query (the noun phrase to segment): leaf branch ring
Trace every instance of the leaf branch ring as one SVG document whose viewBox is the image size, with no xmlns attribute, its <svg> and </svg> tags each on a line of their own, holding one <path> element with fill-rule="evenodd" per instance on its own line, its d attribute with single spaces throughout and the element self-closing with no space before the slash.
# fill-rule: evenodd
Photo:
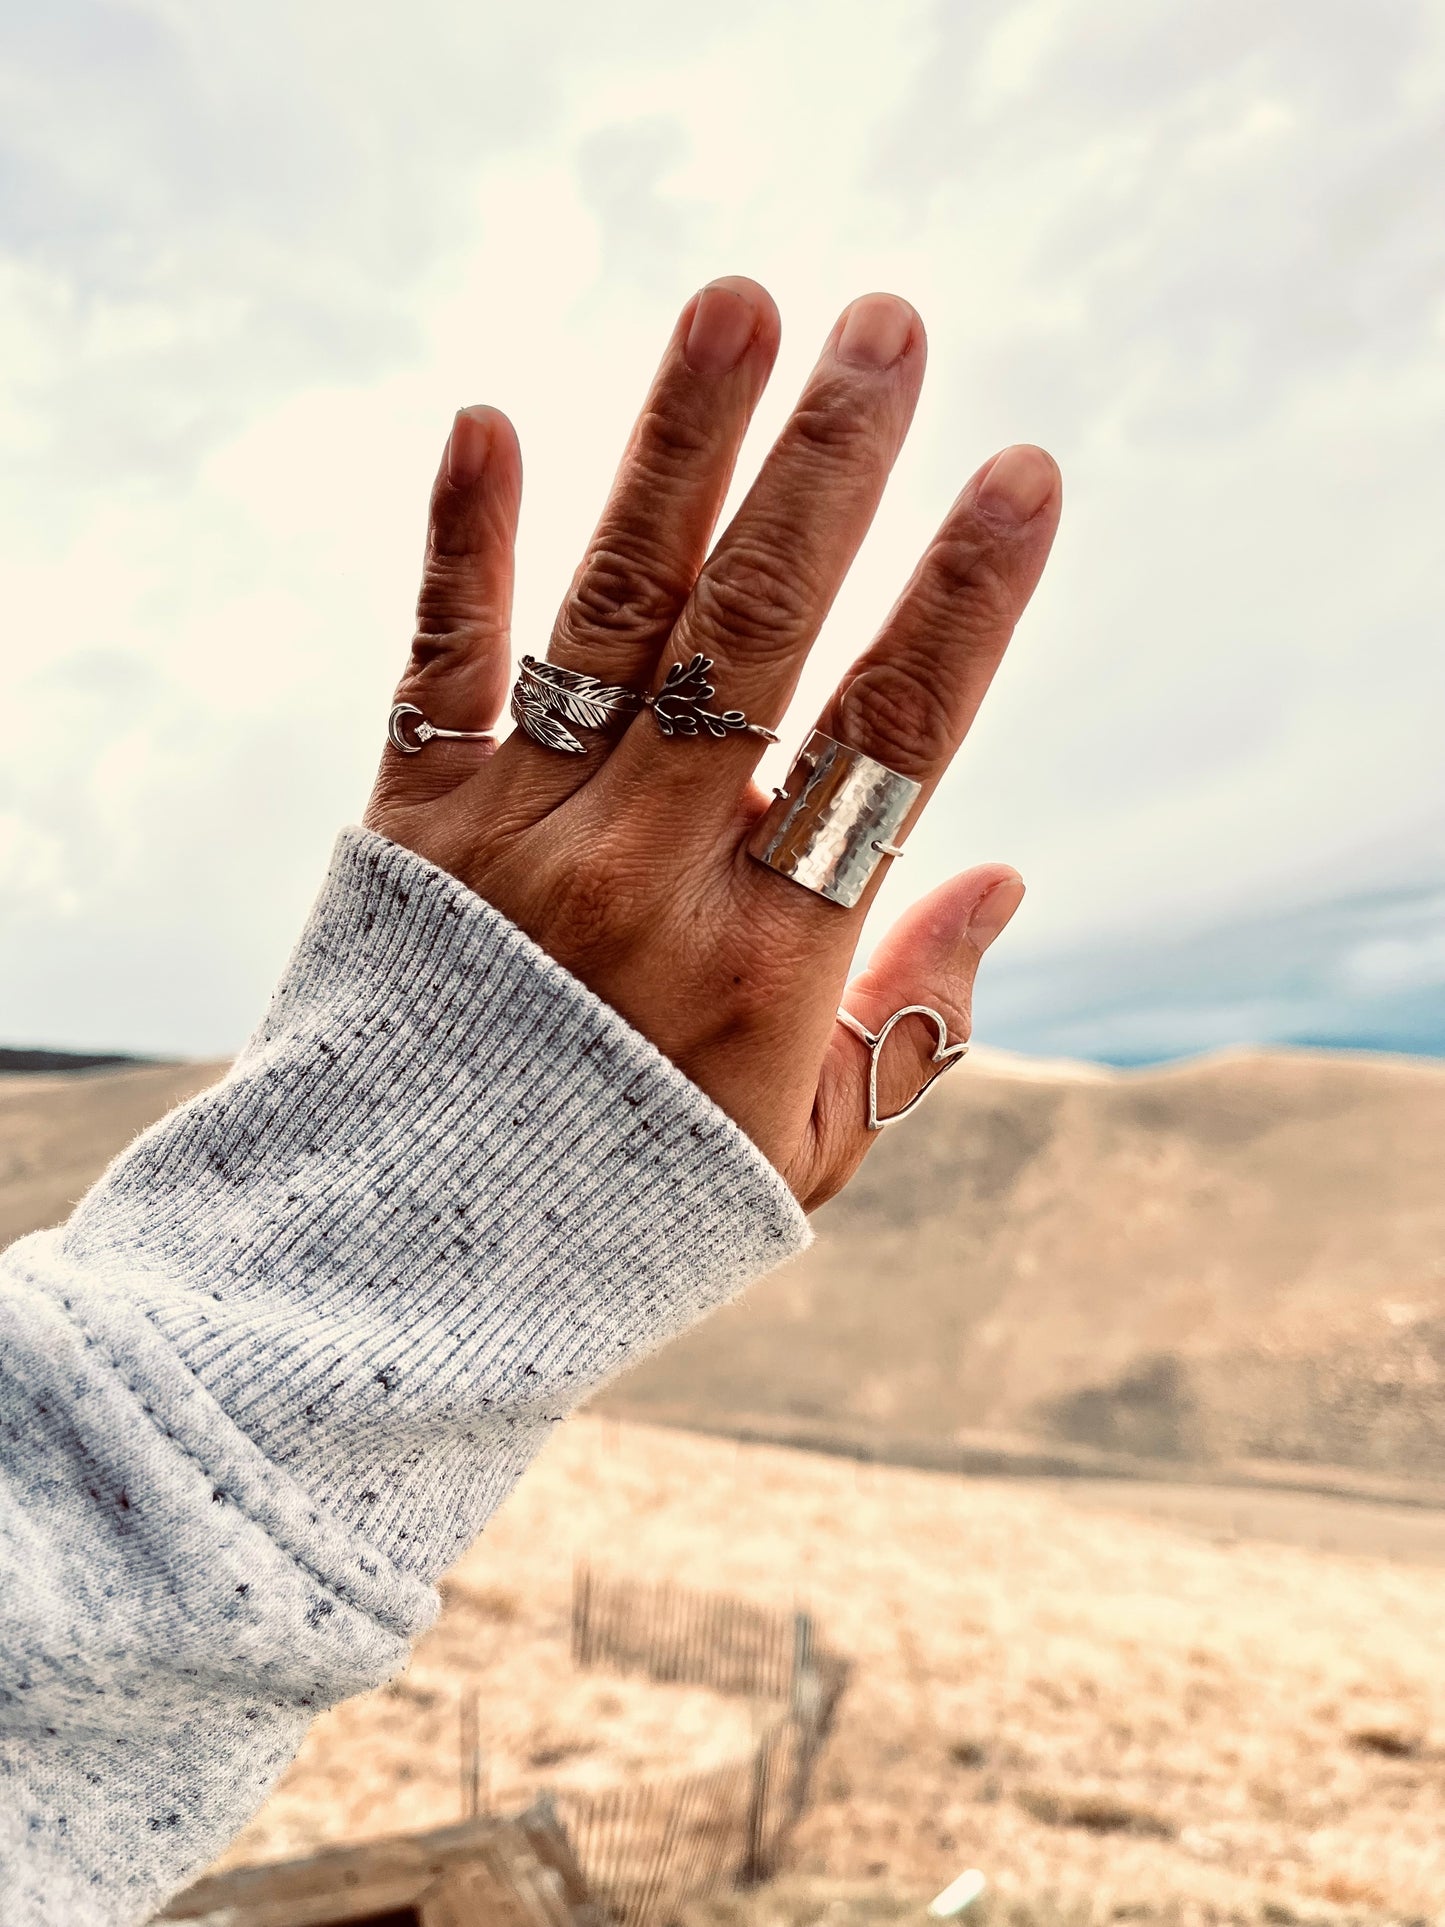
<svg viewBox="0 0 1445 1927">
<path fill-rule="evenodd" d="M 867 1104 L 867 1129 L 875 1132 L 905 1117 L 917 1107 L 943 1074 L 968 1052 L 969 1043 L 967 1039 L 948 1044 L 946 1020 L 931 1006 L 911 1005 L 895 1011 L 875 1033 L 871 1031 L 851 1013 L 840 1007 L 836 1020 L 868 1048 L 870 1055 Z M 900 1109 L 881 1116 L 878 1108 L 878 1086 L 879 1064 L 884 1045 L 894 1029 L 902 1020 L 915 1015 L 927 1018 L 935 1026 L 936 1042 L 930 1060 L 934 1068 L 914 1097 Z"/>
<path fill-rule="evenodd" d="M 743 732 L 773 743 L 779 739 L 774 731 L 748 720 L 741 710 L 714 711 L 707 706 L 717 692 L 708 678 L 714 664 L 712 659 L 696 653 L 689 662 L 670 665 L 661 688 L 655 694 L 604 682 L 596 676 L 524 655 L 511 697 L 511 714 L 524 734 L 540 745 L 566 754 L 585 754 L 587 746 L 573 731 L 581 730 L 607 731 L 645 711 L 650 709 L 663 736 L 722 738 Z"/>
</svg>

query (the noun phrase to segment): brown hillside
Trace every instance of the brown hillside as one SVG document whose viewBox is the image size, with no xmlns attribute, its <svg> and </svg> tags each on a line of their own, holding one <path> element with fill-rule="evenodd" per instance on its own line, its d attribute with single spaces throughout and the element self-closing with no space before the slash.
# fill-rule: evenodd
<svg viewBox="0 0 1445 1927">
<path fill-rule="evenodd" d="M 847 1439 L 887 1452 L 903 1439 L 943 1448 L 982 1436 L 1072 1453 L 1091 1448 L 1179 1465 L 1263 1460 L 1339 1466 L 1401 1478 L 1445 1478 L 1445 1064 L 1300 1051 L 1238 1052 L 1133 1074 L 1014 1060 L 980 1050 L 909 1123 L 884 1134 L 854 1185 L 819 1216 L 815 1250 L 623 1380 L 601 1403 L 645 1417 Z M 57 1219 L 134 1130 L 218 1075 L 219 1065 L 189 1065 L 0 1079 L 0 1242 Z"/>
<path fill-rule="evenodd" d="M 1290 1459 L 1440 1480 L 1445 1468 L 1445 1065 L 1394 1058 L 1271 1050 L 1223 1055 L 1136 1073 L 1032 1065 L 979 1052 L 905 1125 L 885 1133 L 853 1185 L 818 1216 L 815 1249 L 623 1380 L 606 1402 L 639 1415 L 722 1424 L 745 1414 L 807 1433 L 949 1441 L 986 1432 L 1178 1461 Z"/>
<path fill-rule="evenodd" d="M 106 1164 L 134 1135 L 169 1109 L 217 1080 L 225 1065 L 189 1063 L 111 1070 L 0 1076 L 0 1249 L 25 1233 L 60 1222 Z"/>
</svg>

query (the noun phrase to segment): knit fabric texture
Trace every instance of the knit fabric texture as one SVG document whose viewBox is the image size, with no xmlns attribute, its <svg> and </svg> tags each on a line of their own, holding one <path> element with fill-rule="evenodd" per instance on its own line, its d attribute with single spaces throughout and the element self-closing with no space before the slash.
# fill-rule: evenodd
<svg viewBox="0 0 1445 1927">
<path fill-rule="evenodd" d="M 452 878 L 373 833 L 348 829 L 265 1021 L 223 1081 L 140 1136 L 58 1230 L 23 1239 L 0 1258 L 0 1920 L 8 1927 L 110 1927 L 143 1921 L 220 1850 L 257 1808 L 319 1709 L 391 1678 L 438 1608 L 432 1582 L 479 1532 L 553 1426 L 594 1387 L 807 1244 L 806 1222 L 782 1180 L 739 1129 L 644 1039 L 505 919 Z"/>
</svg>

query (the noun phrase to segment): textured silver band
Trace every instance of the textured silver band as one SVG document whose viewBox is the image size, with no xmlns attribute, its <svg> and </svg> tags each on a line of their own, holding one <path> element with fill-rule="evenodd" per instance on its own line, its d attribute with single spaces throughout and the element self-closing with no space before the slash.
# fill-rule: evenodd
<svg viewBox="0 0 1445 1927">
<path fill-rule="evenodd" d="M 849 909 L 857 904 L 882 859 L 902 854 L 894 839 L 921 791 L 920 784 L 815 730 L 797 755 L 786 783 L 748 841 L 749 854 L 757 861 L 833 903 Z"/>
</svg>

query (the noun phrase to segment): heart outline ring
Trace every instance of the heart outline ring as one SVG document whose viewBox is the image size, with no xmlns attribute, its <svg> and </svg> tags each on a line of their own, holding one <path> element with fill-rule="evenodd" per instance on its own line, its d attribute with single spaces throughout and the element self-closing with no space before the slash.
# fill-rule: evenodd
<svg viewBox="0 0 1445 1927">
<path fill-rule="evenodd" d="M 903 1007 L 891 1014 L 876 1033 L 871 1031 L 849 1011 L 839 1007 L 836 1020 L 867 1047 L 870 1053 L 867 1113 L 867 1128 L 874 1133 L 907 1116 L 918 1107 L 946 1071 L 965 1056 L 970 1048 L 968 1039 L 949 1045 L 946 1020 L 934 1007 L 916 1004 Z M 930 1019 L 936 1031 L 936 1043 L 931 1058 L 934 1069 L 911 1100 L 895 1112 L 880 1116 L 878 1108 L 878 1075 L 882 1050 L 893 1030 L 904 1019 L 915 1015 Z"/>
</svg>

